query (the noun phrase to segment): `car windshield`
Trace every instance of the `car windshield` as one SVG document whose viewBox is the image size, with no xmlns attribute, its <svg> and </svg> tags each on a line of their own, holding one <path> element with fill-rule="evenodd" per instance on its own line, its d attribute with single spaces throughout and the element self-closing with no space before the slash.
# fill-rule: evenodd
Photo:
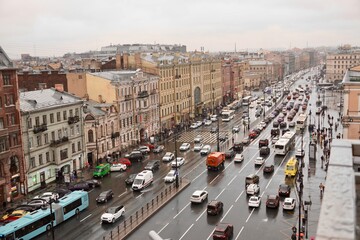
<svg viewBox="0 0 360 240">
<path fill-rule="evenodd" d="M 106 212 L 107 213 L 115 214 L 116 212 L 116 208 L 114 207 L 107 209 Z"/>
<path fill-rule="evenodd" d="M 192 197 L 197 198 L 200 196 L 200 195 L 196 193 L 197 194 L 193 194 Z"/>
<path fill-rule="evenodd" d="M 135 185 L 142 184 L 143 180 L 141 179 L 135 179 L 133 184 Z"/>
<path fill-rule="evenodd" d="M 214 233 L 214 235 L 224 235 L 224 232 L 222 231 L 216 230 Z"/>
<path fill-rule="evenodd" d="M 174 175 L 174 173 L 172 172 L 170 172 L 166 175 L 169 177 L 175 176 Z"/>
<path fill-rule="evenodd" d="M 102 194 L 101 192 L 99 196 L 101 197 L 105 197 L 107 194 L 107 192 L 103 192 Z"/>
<path fill-rule="evenodd" d="M 291 205 L 293 203 L 289 202 L 284 202 L 284 205 Z"/>
<path fill-rule="evenodd" d="M 252 197 L 251 196 L 250 201 L 257 201 L 259 199 L 256 197 Z"/>
</svg>

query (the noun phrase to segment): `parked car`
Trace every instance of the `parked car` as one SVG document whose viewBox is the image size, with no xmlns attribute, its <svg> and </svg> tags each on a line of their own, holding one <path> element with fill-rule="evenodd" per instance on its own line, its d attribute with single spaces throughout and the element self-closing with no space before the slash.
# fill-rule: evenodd
<svg viewBox="0 0 360 240">
<path fill-rule="evenodd" d="M 250 207 L 259 207 L 261 203 L 261 197 L 259 196 L 252 196 L 249 198 L 248 205 Z"/>
<path fill-rule="evenodd" d="M 177 159 L 176 159 L 171 162 L 171 166 L 174 167 L 179 167 L 185 164 L 185 159 L 182 157 L 177 157 Z"/>
<path fill-rule="evenodd" d="M 144 168 L 146 170 L 150 170 L 154 172 L 154 171 L 159 169 L 160 167 L 160 161 L 158 160 L 151 160 L 151 162 L 150 160 Z"/>
<path fill-rule="evenodd" d="M 234 158 L 234 162 L 236 163 L 240 163 L 244 161 L 244 157 L 243 154 L 236 154 Z"/>
<path fill-rule="evenodd" d="M 28 204 L 25 204 L 33 207 L 34 207 L 38 209 L 42 207 L 47 205 L 49 203 L 44 199 L 37 198 L 33 199 L 26 203 Z"/>
<path fill-rule="evenodd" d="M 165 149 L 164 145 L 159 145 L 155 146 L 156 147 L 152 150 L 153 152 L 154 153 L 159 153 L 163 152 L 164 148 Z"/>
<path fill-rule="evenodd" d="M 133 151 L 129 154 L 127 154 L 126 153 L 125 158 L 127 158 L 131 161 L 142 161 L 144 158 L 144 156 L 141 151 Z"/>
<path fill-rule="evenodd" d="M 283 203 L 283 210 L 294 210 L 296 206 L 296 200 L 293 198 L 285 198 L 284 202 Z"/>
<path fill-rule="evenodd" d="M 130 174 L 125 180 L 126 185 L 132 185 L 137 174 Z"/>
<path fill-rule="evenodd" d="M 162 159 L 162 161 L 167 162 L 169 162 L 175 159 L 175 158 L 174 154 L 170 152 L 166 152 Z"/>
<path fill-rule="evenodd" d="M 117 171 L 125 171 L 127 168 L 128 167 L 124 164 L 118 163 L 114 163 L 116 164 L 112 164 L 110 168 L 111 173 L 112 172 Z"/>
<path fill-rule="evenodd" d="M 190 149 L 190 143 L 182 143 L 182 144 L 179 149 L 181 150 L 179 151 L 186 151 Z"/>
<path fill-rule="evenodd" d="M 127 158 L 120 158 L 118 161 L 118 163 L 124 164 L 128 167 L 130 167 L 132 165 L 131 161 Z"/>
<path fill-rule="evenodd" d="M 191 129 L 195 129 L 199 127 L 197 123 L 192 123 L 190 126 Z"/>
<path fill-rule="evenodd" d="M 285 184 L 280 184 L 279 187 L 278 193 L 280 196 L 284 196 L 289 197 L 291 192 L 291 187 L 289 185 Z"/>
<path fill-rule="evenodd" d="M 138 148 L 138 152 L 139 151 L 143 154 L 149 154 L 150 152 L 150 148 L 147 146 L 141 146 Z"/>
<path fill-rule="evenodd" d="M 210 153 L 211 151 L 211 146 L 210 145 L 207 145 L 203 146 L 203 147 L 200 151 L 201 156 L 202 155 L 206 155 Z"/>
<path fill-rule="evenodd" d="M 99 203 L 104 203 L 105 201 L 105 204 L 108 200 L 112 199 L 114 194 L 112 190 L 109 190 L 105 191 L 101 193 L 100 194 L 96 199 L 96 202 Z"/>
<path fill-rule="evenodd" d="M 165 183 L 172 182 L 174 182 L 176 178 L 176 170 L 170 170 L 168 174 L 166 175 L 164 179 Z"/>
<path fill-rule="evenodd" d="M 34 197 L 34 199 L 38 198 L 46 200 L 48 203 L 52 200 L 60 199 L 59 198 L 59 194 L 55 192 L 45 192 L 40 195 Z"/>
<path fill-rule="evenodd" d="M 211 121 L 213 122 L 217 121 L 217 115 L 211 115 L 210 118 Z"/>
<path fill-rule="evenodd" d="M 102 214 L 101 219 L 101 223 L 105 223 L 103 222 L 109 223 L 113 223 L 125 213 L 125 207 L 121 205 L 122 206 L 116 206 L 108 208 L 105 212 L 105 213 Z"/>
<path fill-rule="evenodd" d="M 211 202 L 210 200 L 210 204 L 209 202 L 207 206 L 207 211 L 208 215 L 216 215 L 222 212 L 223 208 L 223 203 L 221 201 L 213 200 Z"/>
<path fill-rule="evenodd" d="M 257 157 L 255 160 L 254 165 L 255 163 L 255 166 L 261 165 L 260 166 L 264 164 L 265 163 L 265 159 L 262 157 Z"/>
<path fill-rule="evenodd" d="M 202 149 L 204 145 L 201 143 L 197 143 L 199 144 L 195 144 L 193 150 L 196 151 L 201 151 L 201 149 Z"/>
<path fill-rule="evenodd" d="M 56 192 L 59 196 L 59 198 L 61 198 L 66 195 L 72 192 L 68 189 L 62 188 L 58 188 L 53 192 Z"/>
<path fill-rule="evenodd" d="M 270 164 L 272 165 L 265 165 L 263 169 L 263 173 L 273 173 L 274 171 L 274 165 Z"/>
<path fill-rule="evenodd" d="M 210 120 L 205 120 L 204 125 L 206 126 L 210 126 L 212 123 L 212 121 Z"/>
<path fill-rule="evenodd" d="M 232 239 L 233 235 L 233 225 L 226 223 L 219 223 L 215 228 L 214 232 L 213 233 L 213 240 L 227 240 Z"/>
<path fill-rule="evenodd" d="M 234 142 L 233 147 L 232 147 L 235 152 L 240 153 L 243 151 L 243 143 L 241 142 Z"/>
<path fill-rule="evenodd" d="M 235 151 L 232 149 L 230 149 L 226 151 L 225 154 L 225 158 L 233 158 L 235 155 Z"/>
<path fill-rule="evenodd" d="M 267 196 L 266 207 L 269 208 L 277 208 L 279 207 L 280 197 L 277 195 L 269 195 Z"/>
<path fill-rule="evenodd" d="M 251 140 L 249 137 L 244 137 L 242 141 L 243 144 L 247 146 L 248 145 L 250 144 Z"/>
<path fill-rule="evenodd" d="M 193 203 L 201 203 L 205 201 L 206 199 L 207 201 L 208 196 L 208 192 L 204 190 L 196 190 L 192 195 L 190 198 L 190 202 Z"/>
</svg>

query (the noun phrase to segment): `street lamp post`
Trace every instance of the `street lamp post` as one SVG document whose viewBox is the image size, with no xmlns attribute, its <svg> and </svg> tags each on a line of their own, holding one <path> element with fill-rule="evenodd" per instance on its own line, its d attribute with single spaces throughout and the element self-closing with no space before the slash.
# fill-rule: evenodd
<svg viewBox="0 0 360 240">
<path fill-rule="evenodd" d="M 175 172 L 176 172 L 175 179 L 176 188 L 180 187 L 179 186 L 179 174 L 178 169 L 177 154 L 177 136 L 178 132 L 177 128 L 175 128 L 174 133 L 174 137 L 175 153 L 175 165 L 176 163 Z"/>
<path fill-rule="evenodd" d="M 220 143 L 219 140 L 220 142 L 219 137 L 219 131 L 220 133 L 219 124 L 219 116 L 217 119 L 217 152 L 220 152 Z"/>
</svg>

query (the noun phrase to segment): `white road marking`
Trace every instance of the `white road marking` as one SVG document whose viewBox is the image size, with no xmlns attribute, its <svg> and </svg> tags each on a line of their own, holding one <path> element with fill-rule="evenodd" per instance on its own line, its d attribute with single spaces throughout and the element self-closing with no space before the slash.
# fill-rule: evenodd
<svg viewBox="0 0 360 240">
<path fill-rule="evenodd" d="M 271 182 L 273 178 L 271 178 L 265 188 L 266 189 L 267 189 Z"/>
<path fill-rule="evenodd" d="M 192 180 L 192 183 L 194 181 L 207 171 L 207 169 L 206 169 L 201 173 L 197 176 L 197 177 Z"/>
<path fill-rule="evenodd" d="M 140 195 L 136 197 L 136 199 L 141 197 L 144 193 L 141 193 Z"/>
<path fill-rule="evenodd" d="M 185 210 L 186 207 L 190 205 L 190 201 L 188 204 L 183 207 L 183 209 L 181 209 L 181 211 L 174 216 L 173 219 L 174 219 L 180 214 L 181 214 L 182 211 Z"/>
<path fill-rule="evenodd" d="M 89 214 L 89 215 L 81 220 L 79 221 L 82 222 L 91 216 L 93 215 L 91 214 Z"/>
<path fill-rule="evenodd" d="M 180 238 L 179 240 L 181 240 L 186 234 L 193 226 L 195 224 L 192 224 L 185 232 Z"/>
<path fill-rule="evenodd" d="M 216 201 L 217 199 L 225 190 L 225 187 L 217 196 L 215 199 Z"/>
<path fill-rule="evenodd" d="M 233 206 L 232 204 L 231 206 L 228 210 L 220 221 L 221 222 L 222 222 L 232 208 Z"/>
<path fill-rule="evenodd" d="M 230 185 L 237 176 L 234 176 L 232 180 L 228 183 L 228 187 Z"/>
<path fill-rule="evenodd" d="M 242 169 L 240 169 L 238 173 L 241 173 L 244 168 L 249 164 L 254 157 L 258 155 L 258 153 L 255 153 L 245 165 L 244 165 Z"/>
<path fill-rule="evenodd" d="M 250 218 L 255 209 L 254 207 L 246 220 L 247 223 Z"/>
<path fill-rule="evenodd" d="M 239 237 L 244 228 L 244 227 L 243 225 L 240 231 L 236 237 L 235 240 L 237 240 Z"/>
<path fill-rule="evenodd" d="M 126 191 L 119 195 L 118 196 L 119 198 L 123 195 L 127 193 L 127 188 Z"/>
<path fill-rule="evenodd" d="M 197 222 L 207 210 L 206 208 L 196 220 Z"/>
<path fill-rule="evenodd" d="M 217 175 L 209 184 L 211 185 L 220 175 Z"/>
<path fill-rule="evenodd" d="M 167 227 L 169 223 L 167 223 L 164 227 L 159 230 L 158 233 L 159 234 Z"/>
<path fill-rule="evenodd" d="M 238 200 L 244 192 L 244 189 L 236 199 L 235 202 L 239 201 Z"/>
</svg>

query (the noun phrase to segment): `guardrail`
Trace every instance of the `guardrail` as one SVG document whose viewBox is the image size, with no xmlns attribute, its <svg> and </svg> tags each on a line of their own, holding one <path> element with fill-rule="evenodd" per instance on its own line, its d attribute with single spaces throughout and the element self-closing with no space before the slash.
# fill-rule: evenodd
<svg viewBox="0 0 360 240">
<path fill-rule="evenodd" d="M 175 183 L 168 186 L 159 194 L 155 197 L 149 202 L 144 205 L 138 210 L 133 214 L 128 217 L 109 233 L 103 236 L 103 240 L 117 240 L 124 239 L 132 233 L 144 223 L 148 219 L 154 214 L 162 208 L 168 202 L 183 190 L 190 184 L 190 180 L 181 178 L 180 181 L 179 188 L 176 188 Z"/>
</svg>

